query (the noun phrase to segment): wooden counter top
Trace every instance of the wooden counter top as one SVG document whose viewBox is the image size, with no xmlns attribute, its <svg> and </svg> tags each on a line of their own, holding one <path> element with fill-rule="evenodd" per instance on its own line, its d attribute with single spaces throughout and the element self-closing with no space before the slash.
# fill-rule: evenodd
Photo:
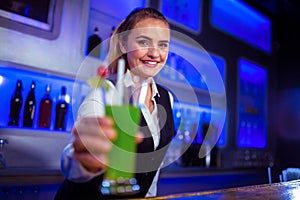
<svg viewBox="0 0 300 200">
<path fill-rule="evenodd" d="M 220 200 L 239 200 L 243 199 L 252 200 L 295 200 L 300 199 L 300 180 L 296 180 L 294 181 L 287 182 L 268 184 L 258 185 L 252 186 L 232 188 L 228 189 L 220 190 L 209 191 L 196 193 L 191 193 L 174 195 L 158 197 L 154 198 L 146 198 L 152 200 L 173 199 L 171 200 L 182 199 L 187 199 Z"/>
<path fill-rule="evenodd" d="M 0 169 L 0 187 L 3 186 L 15 186 L 36 185 L 58 184 L 63 183 L 64 177 L 61 172 L 60 169 L 55 169 L 35 168 L 14 168 L 10 169 Z"/>
</svg>

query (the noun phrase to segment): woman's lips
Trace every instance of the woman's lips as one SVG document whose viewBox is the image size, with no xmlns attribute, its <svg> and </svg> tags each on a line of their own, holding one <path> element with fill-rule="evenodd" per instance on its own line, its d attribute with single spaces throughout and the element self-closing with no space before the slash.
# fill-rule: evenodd
<svg viewBox="0 0 300 200">
<path fill-rule="evenodd" d="M 153 68 L 157 66 L 159 62 L 157 61 L 142 61 L 144 65 L 148 67 Z"/>
</svg>

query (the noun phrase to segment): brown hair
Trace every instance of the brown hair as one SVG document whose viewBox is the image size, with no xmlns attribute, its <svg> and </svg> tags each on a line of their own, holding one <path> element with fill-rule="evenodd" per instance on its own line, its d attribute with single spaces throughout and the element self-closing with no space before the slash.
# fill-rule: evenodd
<svg viewBox="0 0 300 200">
<path fill-rule="evenodd" d="M 127 56 L 121 52 L 119 44 L 119 39 L 126 41 L 129 33 L 129 30 L 133 29 L 136 24 L 140 21 L 148 18 L 152 18 L 161 20 L 167 24 L 169 27 L 169 24 L 167 20 L 162 13 L 155 9 L 150 7 L 146 7 L 148 8 L 141 8 L 133 10 L 118 26 L 114 32 L 110 39 L 110 44 L 108 53 L 106 58 L 109 63 L 109 64 L 108 68 L 111 74 L 113 74 L 117 73 L 117 64 L 119 59 L 122 58 L 124 59 L 126 64 L 125 66 L 126 70 L 128 69 Z M 123 32 L 125 33 L 121 34 L 119 34 Z"/>
</svg>

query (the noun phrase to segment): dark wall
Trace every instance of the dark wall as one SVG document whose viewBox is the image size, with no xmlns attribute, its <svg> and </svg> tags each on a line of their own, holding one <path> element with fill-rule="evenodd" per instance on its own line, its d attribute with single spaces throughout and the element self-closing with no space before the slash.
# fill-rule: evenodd
<svg viewBox="0 0 300 200">
<path fill-rule="evenodd" d="M 299 20 L 300 20 L 300 1 L 287 1 L 290 3 L 286 3 L 283 7 L 283 10 L 279 14 L 280 18 L 278 19 L 280 26 L 279 32 L 280 46 L 279 52 L 280 57 L 279 64 L 280 66 L 279 71 L 280 75 L 279 80 L 279 89 L 281 90 L 295 88 L 300 88 L 300 58 L 299 54 L 300 40 L 299 36 L 300 34 Z"/>
<path fill-rule="evenodd" d="M 276 161 L 277 161 L 275 170 L 280 172 L 289 167 L 300 167 L 300 157 L 296 155 L 296 152 L 300 152 L 300 77 L 300 57 L 298 48 L 300 47 L 300 41 L 299 37 L 300 33 L 299 27 L 300 15 L 300 1 L 286 1 L 287 2 L 283 7 L 282 11 L 279 15 L 278 23 L 280 24 L 279 35 L 280 46 L 279 50 L 278 89 L 278 94 L 277 117 L 275 123 L 278 137 L 277 142 Z"/>
<path fill-rule="evenodd" d="M 226 90 L 228 106 L 228 121 L 227 134 L 228 146 L 235 148 L 235 139 L 237 131 L 237 68 L 237 62 L 240 57 L 244 57 L 259 64 L 267 68 L 268 74 L 268 125 L 269 147 L 274 154 L 276 160 L 274 166 L 280 169 L 289 166 L 298 166 L 300 162 L 295 156 L 286 156 L 296 152 L 300 152 L 300 141 L 300 114 L 300 106 L 298 106 L 300 99 L 300 61 L 299 63 L 300 56 L 297 50 L 300 44 L 299 34 L 300 35 L 299 27 L 300 3 L 296 0 L 244 0 L 244 2 L 250 5 L 271 19 L 272 23 L 272 50 L 271 54 L 265 53 L 215 29 L 210 25 L 209 18 L 210 1 L 202 1 L 203 7 L 202 28 L 201 33 L 197 35 L 172 25 L 172 29 L 179 31 L 188 35 L 200 43 L 208 52 L 212 52 L 225 58 L 227 66 L 226 77 Z M 151 6 L 158 8 L 158 1 L 150 1 Z"/>
<path fill-rule="evenodd" d="M 276 20 L 277 26 L 276 33 L 278 36 L 278 71 L 276 104 L 272 111 L 276 116 L 273 125 L 274 132 L 277 136 L 276 145 L 276 160 L 274 167 L 275 173 L 278 173 L 289 167 L 300 167 L 300 157 L 296 155 L 296 152 L 300 152 L 300 91 L 300 58 L 298 49 L 300 44 L 299 34 L 300 35 L 299 23 L 300 19 L 300 2 L 296 0 L 275 0 L 271 2 L 276 2 L 278 6 L 274 9 L 272 14 Z M 276 176 L 275 180 L 279 178 Z"/>
</svg>

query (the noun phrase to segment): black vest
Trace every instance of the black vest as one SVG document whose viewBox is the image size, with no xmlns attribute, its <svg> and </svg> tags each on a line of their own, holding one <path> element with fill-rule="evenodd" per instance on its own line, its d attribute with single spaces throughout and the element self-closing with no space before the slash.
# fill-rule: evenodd
<svg viewBox="0 0 300 200">
<path fill-rule="evenodd" d="M 158 91 L 160 95 L 159 98 L 157 95 L 155 98 L 157 104 L 160 130 L 160 138 L 159 145 L 154 152 L 154 143 L 149 129 L 142 114 L 140 125 L 141 130 L 145 136 L 143 142 L 138 145 L 138 155 L 136 159 L 136 168 L 139 173 L 136 174 L 136 178 L 140 187 L 140 192 L 135 195 L 129 197 L 145 197 L 151 185 L 155 175 L 164 157 L 172 138 L 175 134 L 172 110 L 170 103 L 170 99 L 167 90 L 157 84 Z M 100 191 L 99 187 L 104 176 L 100 175 L 87 182 L 82 183 L 78 183 L 65 179 L 63 183 L 60 186 L 55 196 L 55 200 L 60 200 L 87 199 L 91 200 L 110 199 L 118 199 L 122 197 L 110 196 L 103 196 Z"/>
</svg>

